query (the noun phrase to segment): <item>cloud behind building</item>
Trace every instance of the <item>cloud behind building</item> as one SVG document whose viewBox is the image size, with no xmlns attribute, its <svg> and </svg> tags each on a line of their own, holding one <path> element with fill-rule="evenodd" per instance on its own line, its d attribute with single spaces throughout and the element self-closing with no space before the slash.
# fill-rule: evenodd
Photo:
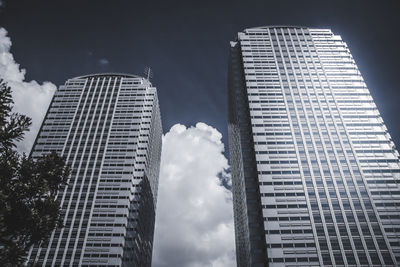
<svg viewBox="0 0 400 267">
<path fill-rule="evenodd" d="M 233 222 L 233 214 L 231 192 L 223 186 L 220 177 L 229 178 L 226 172 L 229 163 L 223 154 L 224 146 L 221 141 L 222 135 L 214 128 L 203 123 L 197 123 L 195 127 L 188 128 L 179 124 L 174 125 L 164 137 L 163 142 L 156 223 L 153 256 L 153 266 L 157 267 L 172 266 L 178 267 L 183 266 L 193 267 L 208 266 L 235 266 Z"/>
<path fill-rule="evenodd" d="M 14 107 L 13 111 L 26 115 L 32 118 L 32 125 L 29 132 L 25 136 L 24 140 L 18 144 L 18 151 L 29 153 L 40 127 L 53 95 L 56 89 L 55 85 L 49 82 L 44 82 L 42 85 L 35 81 L 25 81 L 25 76 L 26 70 L 20 68 L 20 66 L 15 60 L 10 50 L 12 45 L 11 39 L 8 37 L 7 32 L 4 28 L 0 28 L 0 78 L 4 79 L 12 89 L 12 95 L 14 102 Z"/>
</svg>

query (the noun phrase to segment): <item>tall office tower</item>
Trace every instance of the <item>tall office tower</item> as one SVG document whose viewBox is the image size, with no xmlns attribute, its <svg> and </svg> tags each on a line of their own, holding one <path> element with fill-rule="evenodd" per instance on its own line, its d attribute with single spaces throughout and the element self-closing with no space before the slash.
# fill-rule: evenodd
<svg viewBox="0 0 400 267">
<path fill-rule="evenodd" d="M 239 33 L 236 41 L 231 42 L 228 85 L 229 97 L 229 130 L 237 256 L 238 266 L 396 266 L 400 263 L 400 218 L 399 155 L 345 42 L 329 30 L 298 27 L 275 26 L 246 29 Z"/>
<path fill-rule="evenodd" d="M 35 262 L 40 266 L 151 266 L 151 261 L 161 146 L 162 129 L 156 88 L 146 79 L 135 75 L 117 74 L 96 74 L 69 79 L 64 86 L 59 87 L 51 103 L 31 153 L 33 158 L 54 150 L 64 156 L 71 167 L 71 173 L 68 183 L 59 193 L 58 198 L 61 204 L 64 227 L 53 232 L 47 245 L 32 248 L 28 257 L 28 264 Z"/>
</svg>

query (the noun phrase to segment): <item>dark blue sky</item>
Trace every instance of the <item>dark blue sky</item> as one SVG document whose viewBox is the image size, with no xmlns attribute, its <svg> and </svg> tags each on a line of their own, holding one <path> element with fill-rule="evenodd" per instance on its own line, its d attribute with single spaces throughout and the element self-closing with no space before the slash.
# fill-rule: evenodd
<svg viewBox="0 0 400 267">
<path fill-rule="evenodd" d="M 13 43 L 12 50 L 16 61 L 27 70 L 27 80 L 50 81 L 58 85 L 63 84 L 67 78 L 90 73 L 107 72 L 122 72 L 142 75 L 144 67 L 151 66 L 154 72 L 153 84 L 158 88 L 164 132 L 177 122 L 188 126 L 200 121 L 216 127 L 223 135 L 223 141 L 227 147 L 227 117 L 226 96 L 227 62 L 229 41 L 235 39 L 237 32 L 245 28 L 266 25 L 302 25 L 312 27 L 330 28 L 346 41 L 373 96 L 395 142 L 400 145 L 400 127 L 398 123 L 400 92 L 398 79 L 400 75 L 400 51 L 399 46 L 400 6 L 394 1 L 249 1 L 116 1 L 84 1 L 35 1 L 5 0 L 0 12 L 0 25 L 8 30 Z"/>
</svg>

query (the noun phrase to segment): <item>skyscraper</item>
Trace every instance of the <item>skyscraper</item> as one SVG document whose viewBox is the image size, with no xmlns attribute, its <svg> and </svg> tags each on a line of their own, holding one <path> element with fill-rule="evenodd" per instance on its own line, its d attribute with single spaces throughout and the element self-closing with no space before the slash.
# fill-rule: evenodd
<svg viewBox="0 0 400 267">
<path fill-rule="evenodd" d="M 60 86 L 53 98 L 31 153 L 33 158 L 51 151 L 55 151 L 64 156 L 71 167 L 71 174 L 67 185 L 59 192 L 58 199 L 61 204 L 61 215 L 65 226 L 53 232 L 48 244 L 32 248 L 28 257 L 28 263 L 37 262 L 39 266 L 151 266 L 151 261 L 161 147 L 162 128 L 156 88 L 145 78 L 126 74 L 95 74 L 69 79 L 64 86 Z"/>
<path fill-rule="evenodd" d="M 233 190 L 235 229 L 238 266 L 362 266 L 396 266 L 400 264 L 400 178 L 399 155 L 345 42 L 337 35 L 326 29 L 312 29 L 305 27 L 272 26 L 246 29 L 238 34 L 237 41 L 231 42 L 228 81 L 229 135 Z"/>
</svg>

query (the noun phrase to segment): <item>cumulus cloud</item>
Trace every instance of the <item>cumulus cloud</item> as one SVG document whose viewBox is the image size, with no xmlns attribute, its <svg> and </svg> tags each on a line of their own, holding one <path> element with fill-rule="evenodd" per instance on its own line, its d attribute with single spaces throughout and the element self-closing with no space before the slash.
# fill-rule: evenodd
<svg viewBox="0 0 400 267">
<path fill-rule="evenodd" d="M 16 63 L 13 56 L 10 51 L 12 43 L 10 39 L 7 35 L 7 31 L 3 28 L 0 28 L 0 78 L 4 79 L 12 89 L 12 94 L 14 102 L 14 107 L 13 111 L 26 115 L 32 118 L 32 125 L 30 131 L 25 135 L 25 139 L 18 144 L 18 151 L 30 153 L 29 152 L 40 128 L 43 119 L 53 95 L 56 89 L 55 85 L 49 82 L 44 82 L 42 85 L 35 81 L 25 81 L 26 69 L 20 69 L 20 65 Z"/>
<path fill-rule="evenodd" d="M 179 124 L 174 125 L 163 138 L 163 142 L 155 232 L 153 260 L 153 266 L 159 267 L 170 266 L 178 267 L 183 266 L 194 267 L 211 266 L 215 267 L 230 266 L 235 266 L 233 218 L 233 213 L 231 192 L 223 186 L 220 178 L 230 181 L 230 177 L 225 173 L 229 166 L 227 160 L 223 154 L 224 146 L 221 140 L 222 135 L 214 128 L 203 123 L 197 123 L 195 127 L 188 128 Z"/>
</svg>

